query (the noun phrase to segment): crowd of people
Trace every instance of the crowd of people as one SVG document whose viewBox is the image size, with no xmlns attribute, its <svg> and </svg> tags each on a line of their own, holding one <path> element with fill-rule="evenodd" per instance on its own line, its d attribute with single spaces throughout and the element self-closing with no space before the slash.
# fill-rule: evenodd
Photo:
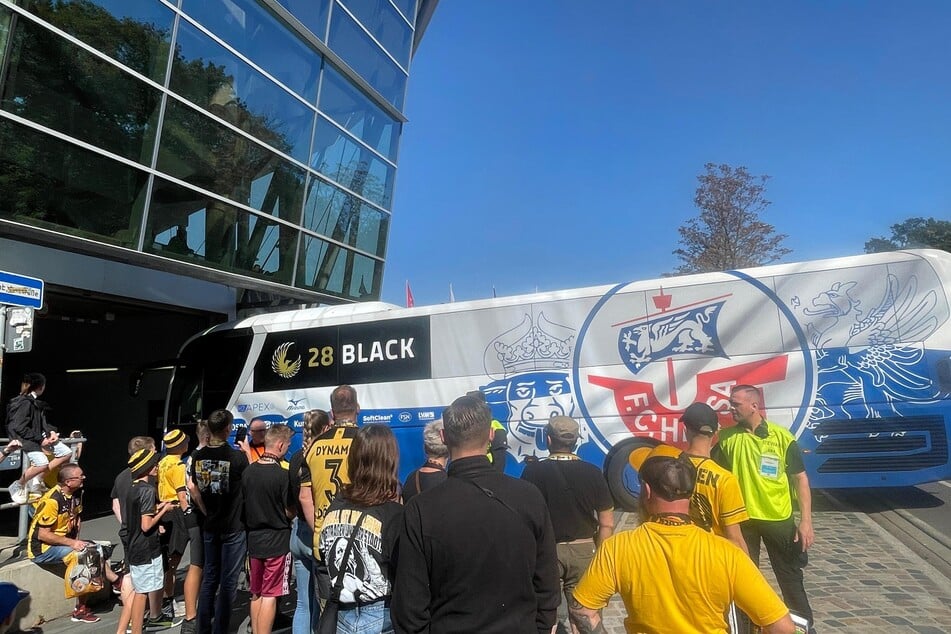
<svg viewBox="0 0 951 634">
<path fill-rule="evenodd" d="M 421 434 L 426 461 L 400 483 L 398 442 L 388 425 L 357 424 L 360 408 L 355 388 L 342 384 L 331 393 L 328 412 L 315 409 L 304 414 L 302 449 L 287 457 L 294 430 L 256 418 L 233 446 L 234 418 L 228 410 L 216 410 L 197 425 L 197 447 L 189 454 L 189 437 L 177 428 L 163 436 L 164 457 L 149 436 L 131 438 L 127 468 L 116 477 L 111 496 L 126 562 L 117 572 L 103 566 L 123 605 L 117 634 L 178 626 L 185 633 L 228 633 L 240 579 L 247 578 L 251 632 L 270 634 L 280 598 L 290 594 L 292 577 L 297 581 L 293 633 L 335 631 L 368 634 L 432 632 L 555 632 L 563 595 L 572 633 L 605 632 L 600 611 L 619 594 L 627 612 L 625 626 L 628 632 L 748 632 L 753 625 L 770 634 L 795 631 L 790 608 L 811 622 L 812 614 L 802 584 L 802 571 L 813 537 L 809 488 L 796 441 L 786 430 L 764 420 L 756 387 L 735 386 L 730 400 L 736 426 L 720 431 L 716 412 L 704 404 L 691 404 L 682 417 L 688 443 L 685 451 L 664 445 L 641 447 L 629 457 L 642 482 L 639 527 L 615 534 L 613 500 L 601 471 L 575 454 L 580 438 L 579 424 L 568 416 L 552 416 L 545 429 L 549 456 L 527 463 L 519 479 L 504 474 L 504 445 L 482 393 L 472 392 L 456 399 Z M 56 484 L 39 499 L 30 528 L 29 555 L 36 563 L 51 564 L 92 545 L 79 538 L 83 473 L 78 463 L 58 460 L 57 438 L 40 414 L 26 422 L 9 418 L 10 435 L 20 443 L 31 461 L 18 490 L 29 490 L 30 478 L 55 470 Z M 33 416 L 46 381 L 34 380 L 26 385 L 15 410 Z M 780 599 L 757 568 L 761 540 L 765 544 L 784 598 Z M 177 567 L 188 552 L 181 607 L 174 600 Z M 99 620 L 79 598 L 72 620 L 83 622 Z M 802 516 L 798 526 L 793 519 L 790 487 L 797 493 Z"/>
</svg>

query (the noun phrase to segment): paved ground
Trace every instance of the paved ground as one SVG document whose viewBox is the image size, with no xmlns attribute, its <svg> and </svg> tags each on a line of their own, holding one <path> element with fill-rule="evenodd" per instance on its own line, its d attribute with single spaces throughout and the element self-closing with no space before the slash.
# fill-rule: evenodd
<svg viewBox="0 0 951 634">
<path fill-rule="evenodd" d="M 932 566 L 863 514 L 831 510 L 818 510 L 815 515 L 816 544 L 810 554 L 811 563 L 806 572 L 807 589 L 817 616 L 817 628 L 823 632 L 832 631 L 873 633 L 916 632 L 924 634 L 943 634 L 951 631 L 951 581 L 940 574 Z M 68 618 L 45 623 L 33 630 L 44 634 L 77 633 L 97 634 L 116 631 L 117 611 L 107 612 L 111 606 L 101 606 L 99 610 L 104 621 L 94 625 L 72 623 Z M 623 634 L 624 608 L 616 598 L 605 611 L 606 628 L 613 634 Z M 84 523 L 84 531 L 97 538 L 104 538 L 116 527 L 113 519 L 108 517 Z M 245 633 L 246 603 L 236 609 L 232 630 Z M 634 528 L 636 521 L 632 514 L 623 514 L 619 518 L 620 529 Z M 293 610 L 292 603 L 286 602 L 282 611 L 288 616 Z M 772 574 L 764 560 L 764 571 L 769 579 Z"/>
</svg>

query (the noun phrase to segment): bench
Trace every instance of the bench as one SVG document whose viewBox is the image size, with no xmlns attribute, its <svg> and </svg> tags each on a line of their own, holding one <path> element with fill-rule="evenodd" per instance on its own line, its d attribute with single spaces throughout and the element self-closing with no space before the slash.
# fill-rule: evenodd
<svg viewBox="0 0 951 634">
<path fill-rule="evenodd" d="M 30 592 L 30 596 L 18 605 L 10 631 L 26 631 L 44 622 L 70 615 L 75 607 L 75 598 L 65 598 L 63 574 L 65 566 L 57 567 L 61 572 L 57 575 L 57 568 L 42 567 L 27 559 L 21 559 L 0 566 L 0 581 L 9 581 Z M 88 596 L 87 603 L 93 608 L 95 604 L 112 599 L 111 588 L 107 585 L 102 591 Z"/>
</svg>

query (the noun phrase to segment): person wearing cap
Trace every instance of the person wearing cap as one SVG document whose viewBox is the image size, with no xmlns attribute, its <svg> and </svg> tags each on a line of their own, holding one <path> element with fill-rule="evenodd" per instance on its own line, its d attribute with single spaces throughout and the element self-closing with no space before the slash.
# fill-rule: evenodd
<svg viewBox="0 0 951 634">
<path fill-rule="evenodd" d="M 569 603 L 575 586 L 593 558 L 596 546 L 612 535 L 614 530 L 613 500 L 602 472 L 592 464 L 585 462 L 573 453 L 580 438 L 580 428 L 575 420 L 567 416 L 553 416 L 545 428 L 549 456 L 540 461 L 526 463 L 521 478 L 538 486 L 547 503 L 554 531 L 563 594 Z M 572 621 L 569 614 L 571 629 L 575 634 L 579 632 L 577 624 Z"/>
<path fill-rule="evenodd" d="M 82 552 L 88 544 L 79 538 L 81 524 L 80 515 L 82 511 L 82 492 L 85 476 L 80 465 L 69 463 L 59 469 L 59 483 L 47 492 L 39 501 L 27 535 L 27 557 L 35 563 L 42 566 L 63 564 L 65 560 L 73 551 Z M 96 623 L 101 618 L 93 614 L 85 604 L 86 595 L 79 595 L 71 619 L 75 622 Z M 116 587 L 121 581 L 105 561 L 103 567 L 106 578 Z"/>
<path fill-rule="evenodd" d="M 390 607 L 392 622 L 397 632 L 477 632 L 487 634 L 527 633 L 549 634 L 556 622 L 559 599 L 558 566 L 553 532 L 544 498 L 535 486 L 496 471 L 484 453 L 491 436 L 491 413 L 487 404 L 473 395 L 458 397 L 443 413 L 443 437 L 451 455 L 445 482 L 411 499 L 405 507 L 399 540 L 399 556 Z"/>
<path fill-rule="evenodd" d="M 735 476 L 710 458 L 711 447 L 718 428 L 717 413 L 705 403 L 692 403 L 681 416 L 688 445 L 685 452 L 697 470 L 697 479 L 690 506 L 690 514 L 694 523 L 728 539 L 744 551 L 749 552 L 740 527 L 748 517 L 738 482 Z M 631 466 L 638 471 L 641 464 L 652 451 L 653 447 L 641 447 L 631 452 L 629 459 Z M 672 457 L 679 457 L 681 449 L 659 444 L 658 452 L 665 452 Z"/>
<path fill-rule="evenodd" d="M 128 549 L 126 553 L 134 592 L 130 616 L 132 634 L 141 634 L 143 628 L 152 629 L 172 627 L 178 624 L 162 615 L 160 602 L 149 602 L 150 616 L 145 620 L 146 601 L 150 594 L 162 589 L 164 585 L 164 576 L 159 526 L 166 513 L 176 507 L 175 503 L 158 502 L 158 493 L 156 487 L 149 479 L 156 477 L 160 458 L 152 449 L 140 449 L 129 458 L 128 465 L 132 479 L 132 485 L 127 495 L 124 509 L 126 516 Z"/>
<path fill-rule="evenodd" d="M 177 569 L 189 542 L 189 535 L 185 520 L 185 514 L 189 509 L 186 482 L 186 468 L 183 456 L 188 450 L 189 438 L 183 431 L 175 429 L 166 433 L 163 438 L 166 454 L 159 462 L 157 476 L 158 499 L 160 503 L 169 503 L 170 509 L 163 518 L 160 539 L 163 551 L 163 560 L 167 562 L 164 587 L 163 614 L 172 620 L 175 616 L 174 603 L 175 577 Z"/>
<path fill-rule="evenodd" d="M 724 634 L 729 630 L 725 615 L 732 600 L 767 634 L 792 634 L 795 630 L 789 611 L 748 556 L 730 542 L 695 525 L 688 511 L 697 476 L 695 467 L 686 456 L 672 457 L 664 451 L 652 452 L 640 466 L 642 524 L 633 530 L 620 532 L 603 543 L 575 590 L 569 608 L 583 632 L 606 632 L 600 613 L 614 594 L 620 594 L 627 613 L 624 623 L 627 632 L 669 632 L 707 634 Z"/>
<path fill-rule="evenodd" d="M 9 628 L 16 616 L 16 610 L 20 602 L 24 599 L 29 596 L 29 592 L 18 588 L 15 584 L 8 582 L 0 582 L 0 634 L 2 634 Z"/>
<path fill-rule="evenodd" d="M 803 585 L 803 569 L 808 563 L 808 550 L 814 542 L 811 507 L 811 491 L 799 445 L 791 431 L 764 419 L 762 394 L 756 386 L 738 385 L 731 389 L 730 408 L 736 425 L 721 432 L 719 440 L 712 453 L 713 459 L 737 476 L 750 519 L 741 526 L 752 560 L 758 564 L 761 544 L 765 545 L 775 575 L 785 601 L 793 612 L 808 620 L 812 628 L 814 615 Z M 794 520 L 791 489 L 796 490 L 801 516 L 798 526 Z"/>
</svg>

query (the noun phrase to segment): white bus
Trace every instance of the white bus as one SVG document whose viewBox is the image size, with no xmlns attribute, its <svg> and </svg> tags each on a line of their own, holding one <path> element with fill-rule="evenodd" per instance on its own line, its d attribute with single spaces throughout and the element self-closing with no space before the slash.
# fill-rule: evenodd
<svg viewBox="0 0 951 634">
<path fill-rule="evenodd" d="M 626 457 L 640 443 L 682 443 L 679 415 L 693 401 L 705 401 L 720 412 L 723 426 L 733 424 L 726 407 L 730 388 L 737 383 L 755 384 L 763 391 L 768 420 L 787 426 L 799 440 L 814 487 L 853 487 L 907 485 L 951 477 L 947 444 L 951 419 L 951 329 L 948 292 L 951 287 L 951 254 L 935 250 L 917 250 L 832 259 L 563 291 L 409 308 L 374 302 L 266 314 L 215 327 L 191 339 L 182 347 L 169 390 L 166 414 L 167 426 L 187 424 L 217 408 L 229 408 L 239 425 L 258 417 L 299 427 L 305 410 L 328 407 L 330 391 L 340 383 L 357 388 L 362 421 L 390 424 L 401 443 L 401 476 L 422 463 L 421 428 L 458 396 L 479 388 L 508 433 L 507 470 L 519 474 L 525 460 L 547 455 L 543 426 L 552 414 L 576 417 L 583 431 L 578 454 L 603 467 L 618 504 L 629 509 L 640 487 Z"/>
</svg>

